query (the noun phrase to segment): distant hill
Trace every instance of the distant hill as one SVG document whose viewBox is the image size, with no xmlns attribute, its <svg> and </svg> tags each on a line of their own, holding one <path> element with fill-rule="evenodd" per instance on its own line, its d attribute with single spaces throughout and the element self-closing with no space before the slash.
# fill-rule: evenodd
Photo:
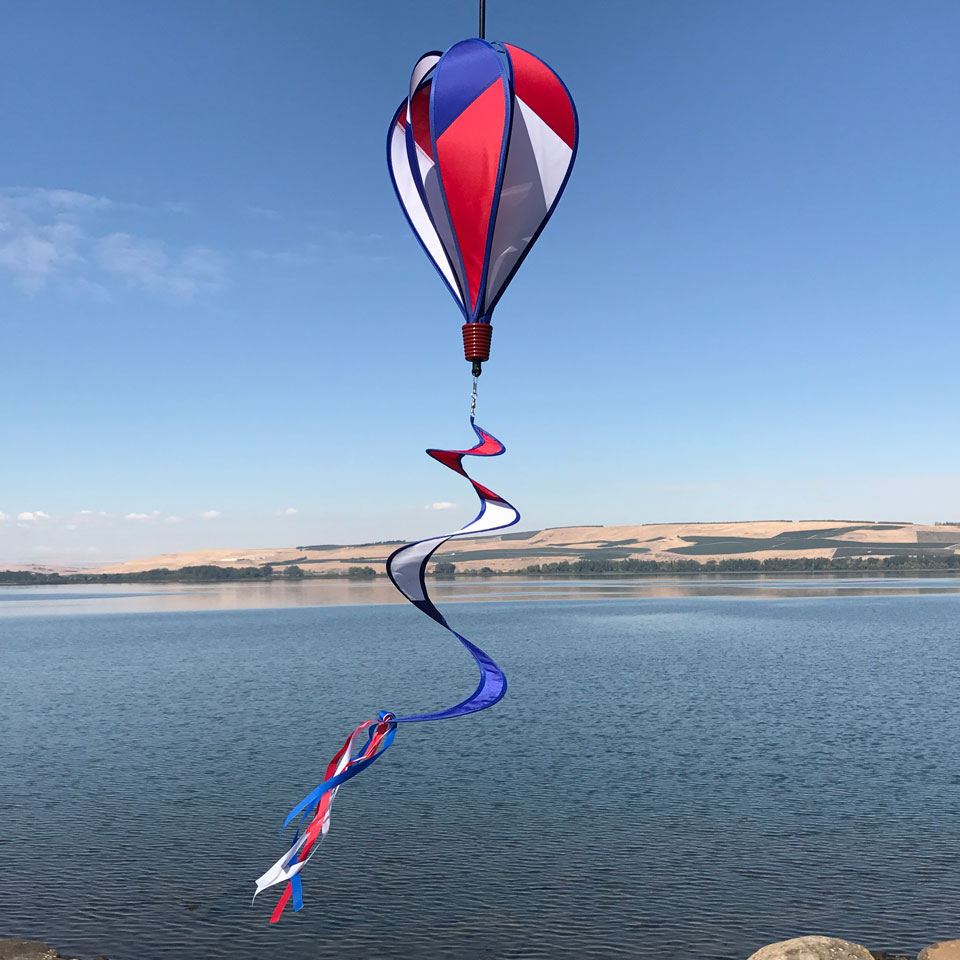
<svg viewBox="0 0 960 960">
<path fill-rule="evenodd" d="M 826 557 L 951 556 L 960 554 L 960 524 L 920 525 L 903 522 L 879 522 L 848 520 L 816 520 L 808 521 L 773 521 L 651 524 L 636 526 L 579 526 L 515 532 L 450 542 L 436 556 L 455 564 L 459 570 L 477 570 L 487 567 L 495 571 L 521 569 L 529 565 L 582 560 L 696 560 L 704 563 L 711 560 Z M 91 573 L 127 573 L 166 567 L 172 570 L 203 564 L 240 568 L 269 564 L 279 567 L 296 564 L 309 573 L 345 572 L 347 567 L 362 564 L 383 573 L 385 561 L 398 542 L 386 542 L 351 545 L 317 544 L 298 547 L 260 548 L 245 550 L 206 550 L 162 555 L 97 568 Z"/>
</svg>

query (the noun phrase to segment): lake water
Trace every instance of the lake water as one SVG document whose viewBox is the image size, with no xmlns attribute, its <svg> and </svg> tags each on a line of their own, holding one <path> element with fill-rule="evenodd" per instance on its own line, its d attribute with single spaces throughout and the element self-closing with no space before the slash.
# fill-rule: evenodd
<svg viewBox="0 0 960 960">
<path fill-rule="evenodd" d="M 608 958 L 742 960 L 763 943 L 805 933 L 826 933 L 905 953 L 960 934 L 960 580 L 926 579 L 653 578 L 631 581 L 454 581 L 436 585 L 454 625 L 494 655 L 510 676 L 508 697 L 487 713 L 446 723 L 403 726 L 386 757 L 339 792 L 329 836 L 304 872 L 306 908 L 268 925 L 277 888 L 250 905 L 254 879 L 283 852 L 276 834 L 288 809 L 315 784 L 348 730 L 380 709 L 410 713 L 451 703 L 474 689 L 473 661 L 437 626 L 391 597 L 382 583 L 0 588 L 0 935 L 40 938 L 77 957 L 357 960 L 372 958 Z"/>
</svg>

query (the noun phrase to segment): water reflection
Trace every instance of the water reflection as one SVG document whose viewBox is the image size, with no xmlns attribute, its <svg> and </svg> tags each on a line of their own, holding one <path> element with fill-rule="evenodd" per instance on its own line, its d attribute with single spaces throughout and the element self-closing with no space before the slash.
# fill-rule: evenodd
<svg viewBox="0 0 960 960">
<path fill-rule="evenodd" d="M 431 581 L 430 590 L 438 603 L 489 601 L 622 599 L 637 598 L 728 597 L 782 598 L 945 594 L 960 593 L 960 577 L 939 576 L 881 576 L 859 577 L 820 575 L 808 577 L 711 575 L 681 577 L 655 576 L 632 579 L 546 579 L 508 578 Z M 50 586 L 0 586 L 0 616 L 25 616 L 256 609 L 313 606 L 349 606 L 406 602 L 387 580 L 362 581 L 317 579 L 313 580 L 202 584 L 129 584 Z"/>
</svg>

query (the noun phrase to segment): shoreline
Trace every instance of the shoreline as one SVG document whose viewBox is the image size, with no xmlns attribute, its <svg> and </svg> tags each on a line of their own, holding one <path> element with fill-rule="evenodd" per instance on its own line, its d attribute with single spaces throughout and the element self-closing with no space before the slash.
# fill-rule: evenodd
<svg viewBox="0 0 960 960">
<path fill-rule="evenodd" d="M 604 581 L 644 580 L 662 578 L 703 579 L 801 579 L 805 578 L 844 579 L 960 579 L 960 571 L 957 567 L 901 566 L 893 568 L 825 569 L 785 569 L 723 570 L 715 569 L 626 572 L 565 572 L 527 573 L 522 571 L 466 572 L 449 575 L 427 574 L 429 582 L 488 582 L 498 580 L 541 582 L 546 581 Z M 363 576 L 303 574 L 297 577 L 276 574 L 264 576 L 239 576 L 230 568 L 220 568 L 224 573 L 201 576 L 177 575 L 177 571 L 164 571 L 164 575 L 153 575 L 154 571 L 129 574 L 38 574 L 26 572 L 0 570 L 0 586 L 65 586 L 131 584 L 245 584 L 322 582 L 339 583 L 355 583 L 388 581 L 386 574 L 377 573 Z"/>
<path fill-rule="evenodd" d="M 751 955 L 748 960 L 788 960 L 797 957 L 835 957 L 839 960 L 861 960 L 866 957 L 872 960 L 912 960 L 909 954 L 879 950 L 872 950 L 850 941 L 821 936 L 804 936 L 790 940 L 768 944 Z M 0 960 L 72 960 L 46 942 L 14 937 L 0 939 Z M 938 960 L 942 954 L 944 960 L 949 960 L 957 955 L 954 951 L 960 947 L 960 940 L 932 944 L 922 949 L 918 955 L 918 960 Z M 105 955 L 99 954 L 93 960 L 109 960 Z"/>
</svg>

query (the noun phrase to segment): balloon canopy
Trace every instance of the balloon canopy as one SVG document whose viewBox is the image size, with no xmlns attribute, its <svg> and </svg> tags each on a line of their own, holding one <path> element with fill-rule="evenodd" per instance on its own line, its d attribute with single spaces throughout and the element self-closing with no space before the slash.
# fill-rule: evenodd
<svg viewBox="0 0 960 960">
<path fill-rule="evenodd" d="M 489 355 L 491 315 L 502 294 L 552 214 L 569 178 L 577 150 L 578 124 L 574 102 L 559 76 L 539 58 L 511 44 L 469 38 L 443 52 L 424 54 L 413 68 L 408 97 L 398 108 L 389 129 L 387 145 L 388 164 L 394 187 L 411 227 L 463 313 L 465 357 L 474 363 L 475 375 Z"/>
</svg>

